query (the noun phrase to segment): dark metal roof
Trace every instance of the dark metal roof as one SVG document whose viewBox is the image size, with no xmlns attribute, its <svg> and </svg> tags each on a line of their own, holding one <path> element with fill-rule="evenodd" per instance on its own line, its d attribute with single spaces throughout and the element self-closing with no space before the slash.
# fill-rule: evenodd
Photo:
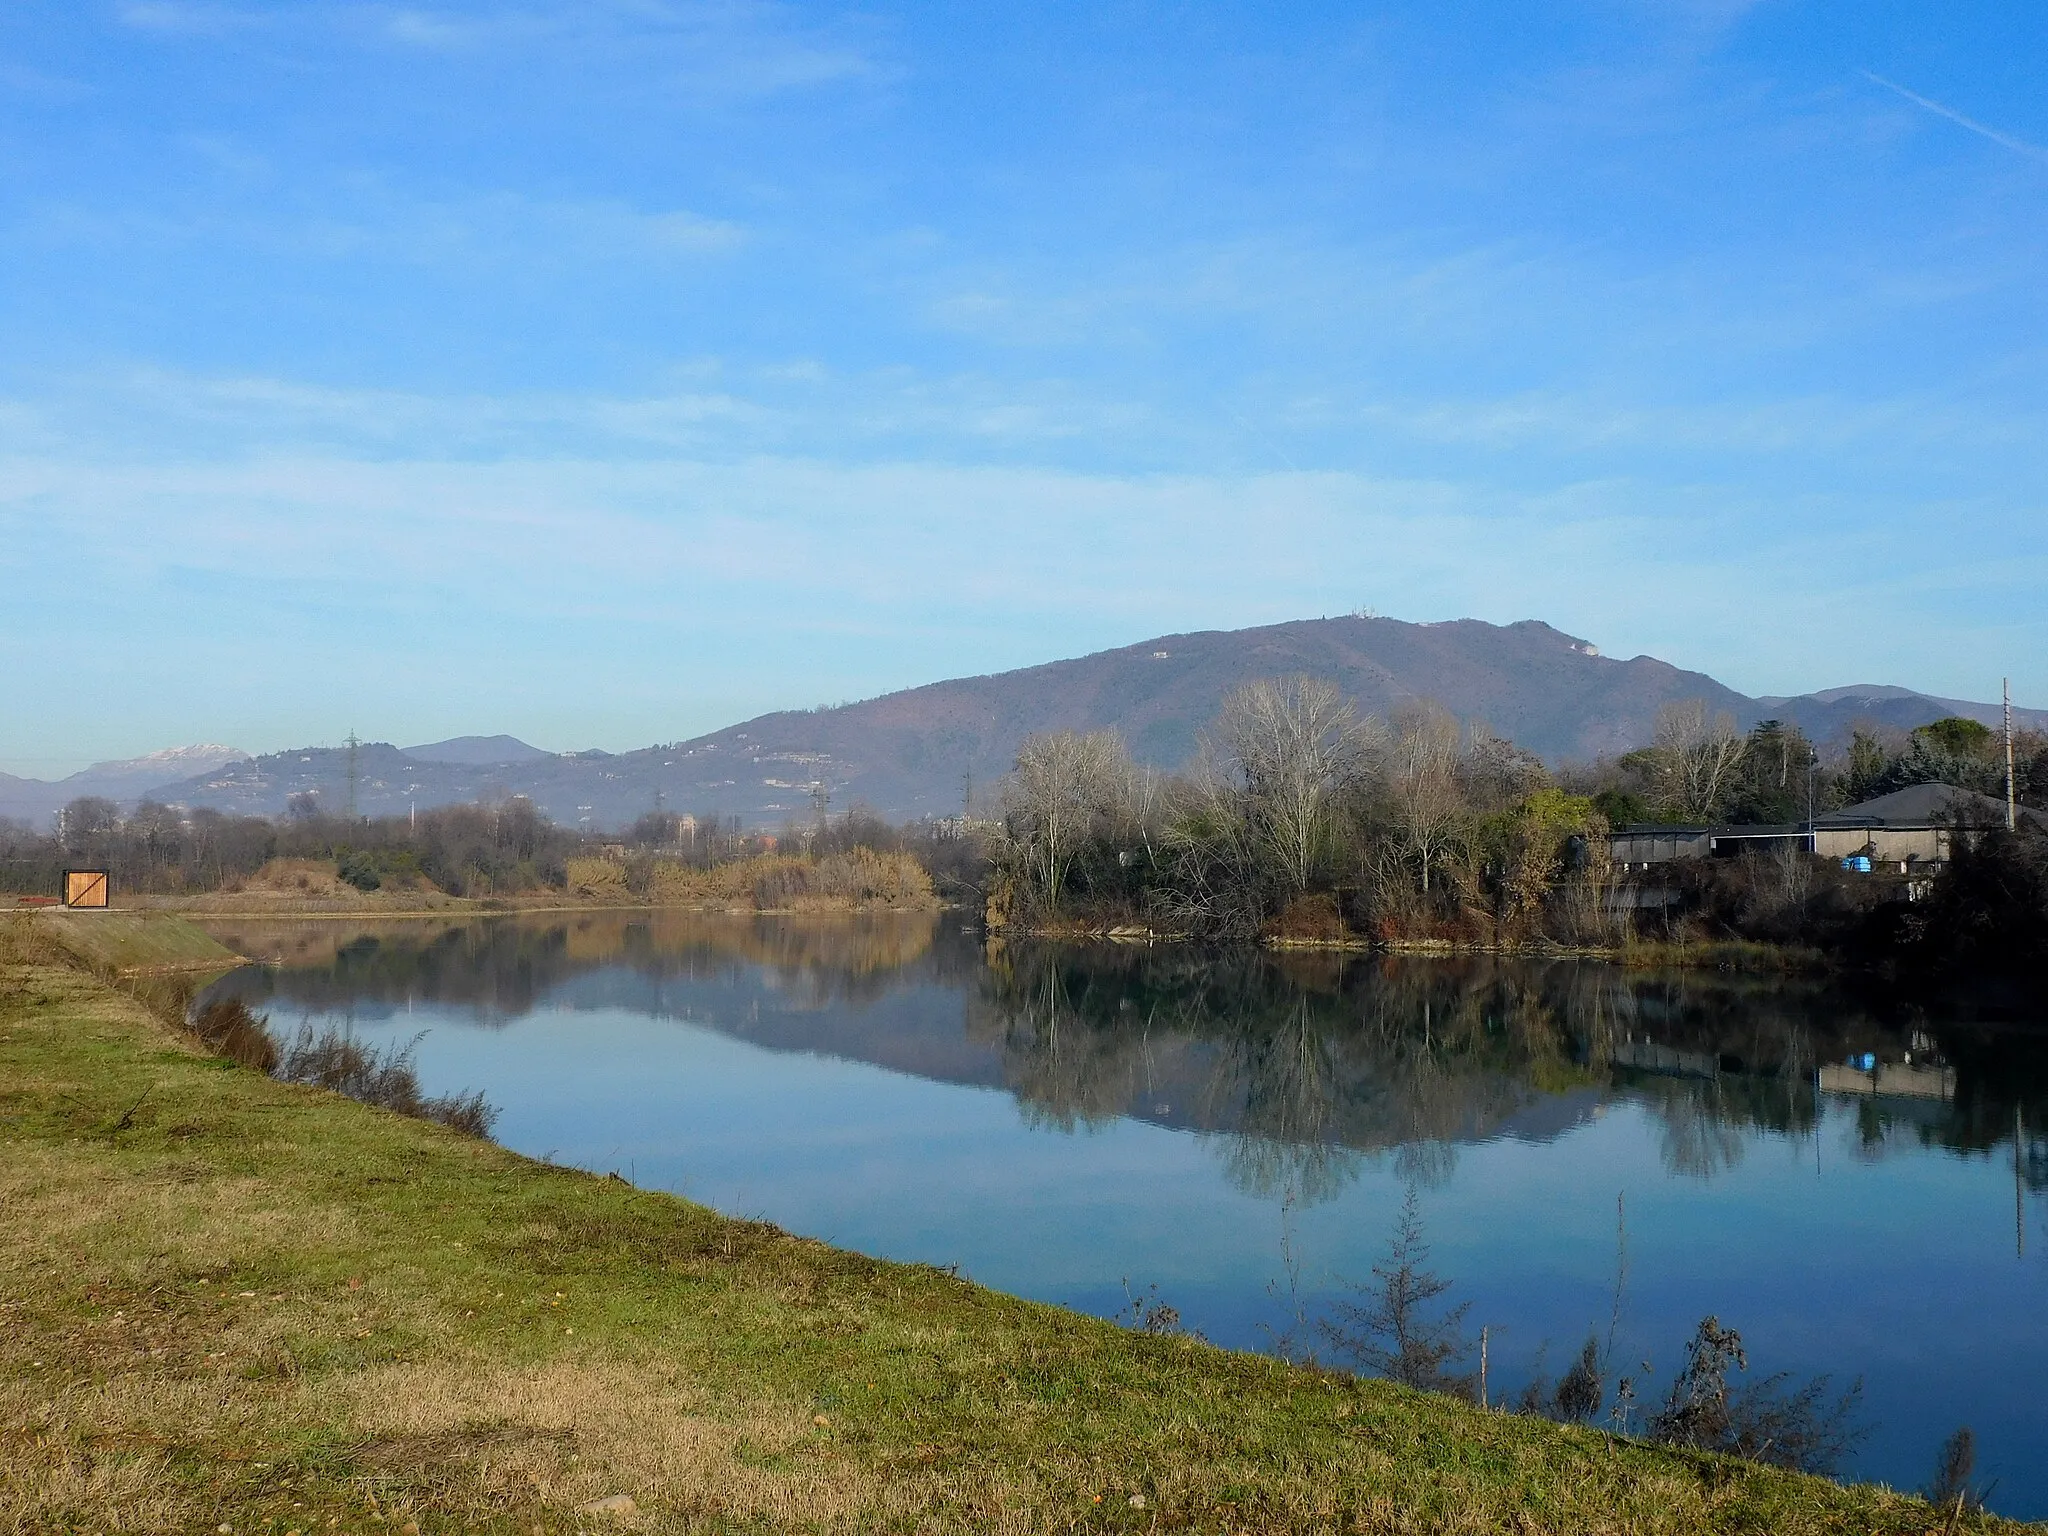
<svg viewBox="0 0 2048 1536">
<path fill-rule="evenodd" d="M 1818 817 L 1815 825 L 1822 830 L 1869 828 L 1896 829 L 1925 829 L 1958 825 L 1977 826 L 2003 826 L 2005 817 L 2004 802 L 1978 792 L 1936 781 L 1915 785 Z M 2039 824 L 2040 813 L 2022 807 L 2020 813 Z"/>
</svg>

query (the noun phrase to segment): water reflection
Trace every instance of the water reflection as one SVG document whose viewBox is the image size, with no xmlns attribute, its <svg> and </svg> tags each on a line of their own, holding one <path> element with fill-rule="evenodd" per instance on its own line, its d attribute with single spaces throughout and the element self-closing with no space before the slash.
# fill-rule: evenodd
<svg viewBox="0 0 2048 1536">
<path fill-rule="evenodd" d="M 421 1004 L 464 1009 L 477 1025 L 498 1029 L 540 1007 L 611 1008 L 692 1021 L 776 1049 L 844 1056 L 941 1081 L 1006 1088 L 1032 1125 L 1068 1131 L 1128 1119 L 1217 1134 L 1227 1175 L 1246 1194 L 1326 1201 L 1355 1177 L 1358 1158 L 1391 1155 L 1404 1178 L 1432 1187 L 1453 1175 L 1462 1148 L 1500 1138 L 1550 1141 L 1626 1099 L 1655 1119 L 1667 1172 L 1710 1181 L 1742 1164 L 1757 1131 L 1792 1140 L 1813 1135 L 1824 1098 L 1854 1105 L 1859 1158 L 1932 1148 L 1982 1155 L 2008 1147 L 2023 1186 L 2048 1189 L 2048 1054 L 2039 1035 L 2008 1026 L 1891 1012 L 1820 981 L 1698 972 L 1640 972 L 1592 962 L 1199 952 L 1170 946 L 997 946 L 985 951 L 944 914 L 900 914 L 811 922 L 734 915 L 608 913 L 458 922 L 402 921 L 362 929 L 322 922 L 219 925 L 224 942 L 273 964 L 237 972 L 216 987 L 251 1004 L 374 1021 Z M 931 989 L 965 1004 L 914 1018 L 872 1015 L 883 998 Z"/>
<path fill-rule="evenodd" d="M 1258 1349 L 1313 1332 L 1378 1260 L 1409 1189 L 1420 1189 L 1438 1265 L 1490 1330 L 1494 1380 L 1512 1390 L 1613 1318 L 1617 1195 L 1627 1195 L 1629 1297 L 1619 1350 L 1659 1366 L 1645 1391 L 1660 1397 L 1678 1344 L 1709 1311 L 1740 1327 L 1766 1369 L 1867 1376 L 1878 1435 L 1859 1457 L 1859 1473 L 1917 1486 L 1943 1436 L 1972 1423 L 2009 1512 L 2048 1513 L 2048 1469 L 2031 1450 L 2048 1438 L 2048 1251 L 2035 1192 L 2048 1187 L 2048 1033 L 2017 1023 L 1908 1012 L 1815 979 L 1634 971 L 1593 963 L 1193 952 L 1170 947 L 986 947 L 943 913 L 834 920 L 609 913 L 346 925 L 325 921 L 215 926 L 234 948 L 269 959 L 216 984 L 290 1028 L 345 1026 L 380 1048 L 418 1036 L 425 1090 L 483 1089 L 507 1143 L 890 1258 L 949 1264 L 1002 1289 L 1113 1316 L 1150 1287 L 1216 1342 Z"/>
</svg>

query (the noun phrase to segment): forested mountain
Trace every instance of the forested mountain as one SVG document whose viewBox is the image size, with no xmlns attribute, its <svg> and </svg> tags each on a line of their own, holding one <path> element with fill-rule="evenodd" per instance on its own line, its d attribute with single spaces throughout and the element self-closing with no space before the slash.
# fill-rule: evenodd
<svg viewBox="0 0 2048 1536">
<path fill-rule="evenodd" d="M 1344 617 L 1159 637 L 1122 648 L 999 674 L 947 680 L 832 709 L 773 713 L 695 739 L 624 753 L 544 754 L 511 737 L 469 738 L 411 750 L 366 743 L 356 755 L 355 805 L 363 814 L 400 814 L 412 806 L 525 794 L 561 824 L 617 828 L 660 804 L 673 811 L 732 816 L 759 827 L 813 814 L 814 787 L 823 784 L 835 809 L 861 803 L 895 819 L 956 814 L 970 791 L 982 798 L 1033 731 L 1116 728 L 1140 761 L 1168 770 L 1185 764 L 1229 691 L 1256 678 L 1302 673 L 1333 680 L 1367 713 L 1389 714 L 1406 702 L 1430 699 L 1556 762 L 1617 753 L 1648 742 L 1661 705 L 1698 697 L 1744 726 L 1772 716 L 1801 724 L 1816 741 L 1836 740 L 1861 721 L 1905 729 L 1958 712 L 1995 724 L 1997 708 L 1871 685 L 1794 697 L 1747 698 L 1707 676 L 1644 655 L 1621 661 L 1538 621 L 1499 626 L 1473 620 L 1418 624 L 1383 618 Z M 250 813 L 281 814 L 294 794 L 314 793 L 330 811 L 347 804 L 349 753 L 334 747 L 273 754 L 146 786 L 153 799 Z M 2048 712 L 2020 711 L 2023 723 L 2048 726 Z"/>
</svg>

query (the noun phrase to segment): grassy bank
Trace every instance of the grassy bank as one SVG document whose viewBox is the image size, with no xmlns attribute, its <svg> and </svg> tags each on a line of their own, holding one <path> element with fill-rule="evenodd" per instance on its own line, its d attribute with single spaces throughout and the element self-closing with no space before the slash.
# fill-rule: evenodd
<svg viewBox="0 0 2048 1536">
<path fill-rule="evenodd" d="M 218 971 L 240 964 L 240 957 L 195 925 L 171 914 L 111 910 L 94 912 L 50 912 L 15 921 L 34 926 L 20 931 L 38 934 L 66 958 L 108 979 L 125 976 L 170 975 Z"/>
<path fill-rule="evenodd" d="M 602 1527 L 645 1530 L 1653 1532 L 1940 1531 L 1946 1522 L 1917 1500 L 1632 1444 L 1167 1338 L 1148 1337 L 980 1289 L 933 1269 L 882 1264 L 573 1171 L 213 1061 L 61 951 L 29 918 L 0 922 L 0 1369 L 0 1531 L 554 1531 Z M 629 1494 L 637 1514 L 577 1516 L 578 1504 Z"/>
</svg>

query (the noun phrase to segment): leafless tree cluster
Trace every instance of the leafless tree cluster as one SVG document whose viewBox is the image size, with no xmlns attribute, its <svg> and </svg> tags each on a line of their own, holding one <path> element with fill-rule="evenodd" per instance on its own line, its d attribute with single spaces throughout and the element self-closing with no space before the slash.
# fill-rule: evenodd
<svg viewBox="0 0 2048 1536">
<path fill-rule="evenodd" d="M 1573 864 L 1568 845 L 1595 829 L 1590 803 L 1555 789 L 1540 761 L 1479 725 L 1466 729 L 1440 707 L 1418 700 L 1386 719 L 1361 716 L 1334 684 L 1305 676 L 1255 681 L 1227 697 L 1190 771 L 1164 778 L 1137 768 L 1114 733 L 1045 735 L 1028 740 L 1002 792 L 1004 819 L 996 855 L 996 916 L 1024 915 L 1057 922 L 1147 920 L 1218 936 L 1248 936 L 1280 919 L 1343 928 L 1360 919 L 1410 932 L 1480 913 L 1521 921 L 1545 903 Z"/>
<path fill-rule="evenodd" d="M 1714 817 L 1744 755 L 1746 743 L 1729 712 L 1710 713 L 1703 700 L 1666 705 L 1657 718 L 1653 749 L 1655 782 L 1662 798 L 1684 821 L 1703 821 Z"/>
<path fill-rule="evenodd" d="M 1049 907 L 1057 908 L 1072 865 L 1085 846 L 1117 831 L 1132 809 L 1135 770 L 1121 739 L 1109 731 L 1082 735 L 1069 731 L 1031 737 L 1020 750 L 1015 769 L 1001 787 L 1004 834 L 1027 879 Z"/>
</svg>

